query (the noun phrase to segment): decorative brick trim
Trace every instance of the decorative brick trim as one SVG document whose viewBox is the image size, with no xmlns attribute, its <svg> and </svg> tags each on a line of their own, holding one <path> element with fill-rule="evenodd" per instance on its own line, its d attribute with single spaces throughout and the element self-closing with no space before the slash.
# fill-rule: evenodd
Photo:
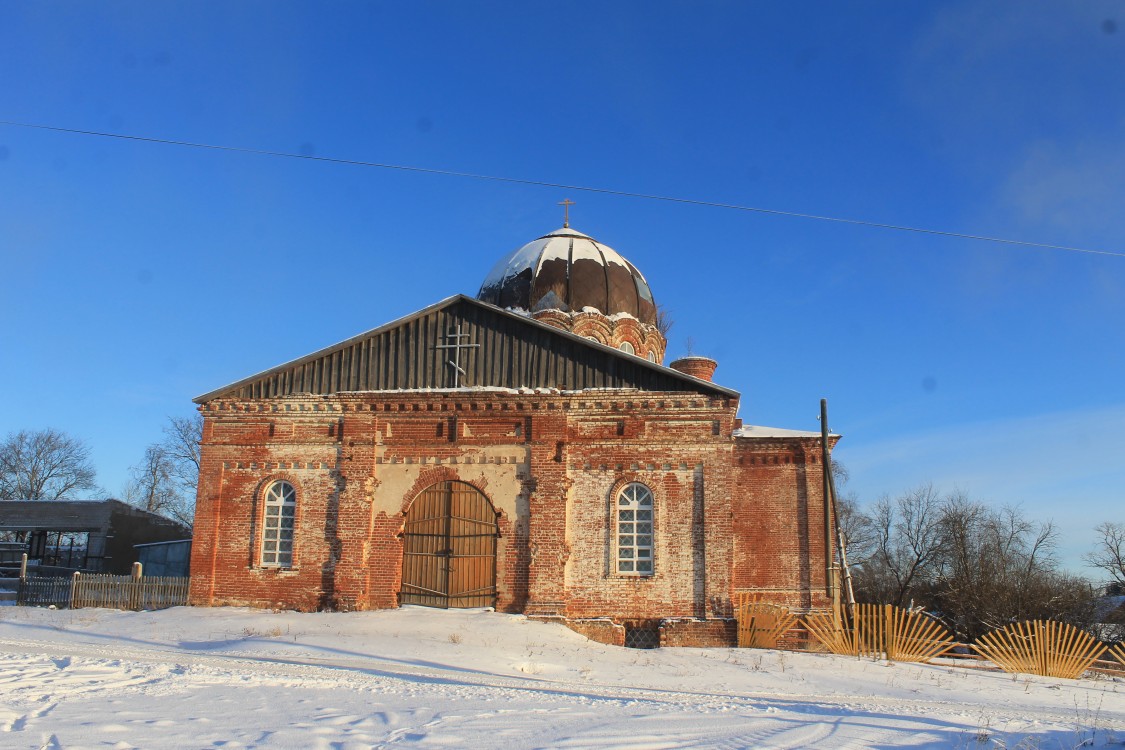
<svg viewBox="0 0 1125 750">
<path fill-rule="evenodd" d="M 470 485 L 479 491 L 495 507 L 491 497 L 487 491 L 488 481 L 483 478 L 461 478 L 456 470 L 444 465 L 440 465 L 420 473 L 412 486 L 404 496 L 401 506 L 401 513 L 405 515 L 413 502 L 423 491 L 434 485 L 444 481 L 455 481 Z"/>
</svg>

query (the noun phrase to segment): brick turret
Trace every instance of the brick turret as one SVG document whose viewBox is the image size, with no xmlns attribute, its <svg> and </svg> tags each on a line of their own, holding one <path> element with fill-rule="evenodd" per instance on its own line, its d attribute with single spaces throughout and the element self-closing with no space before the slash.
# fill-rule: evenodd
<svg viewBox="0 0 1125 750">
<path fill-rule="evenodd" d="M 698 356 L 688 356 L 677 359 L 668 366 L 678 371 L 705 381 L 712 381 L 713 375 L 717 367 L 717 361 L 708 357 Z"/>
</svg>

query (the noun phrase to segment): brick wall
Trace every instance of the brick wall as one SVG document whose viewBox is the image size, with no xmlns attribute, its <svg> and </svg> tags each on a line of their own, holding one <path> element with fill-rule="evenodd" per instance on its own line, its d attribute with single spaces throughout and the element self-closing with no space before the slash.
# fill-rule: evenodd
<svg viewBox="0 0 1125 750">
<path fill-rule="evenodd" d="M 756 591 L 763 600 L 802 608 L 824 606 L 829 603 L 825 582 L 824 513 L 819 439 L 737 439 L 733 451 L 734 485 L 738 488 L 732 508 L 734 552 L 732 591 Z"/>
<path fill-rule="evenodd" d="M 670 643 L 722 641 L 733 592 L 753 590 L 801 607 L 824 604 L 819 441 L 802 438 L 766 441 L 732 438 L 736 401 L 682 393 L 503 391 L 499 390 L 345 394 L 252 401 L 215 400 L 201 407 L 205 420 L 192 566 L 192 603 L 308 608 L 362 609 L 396 607 L 401 584 L 404 517 L 416 496 L 437 481 L 468 482 L 487 497 L 497 513 L 497 607 L 501 610 L 600 623 L 580 626 L 612 639 L 622 621 L 687 617 L 663 632 Z M 654 494 L 655 574 L 647 577 L 618 575 L 614 563 L 614 502 L 619 488 L 632 481 L 645 483 Z M 263 492 L 276 478 L 291 482 L 298 492 L 293 566 L 285 571 L 261 566 L 259 550 Z"/>
</svg>

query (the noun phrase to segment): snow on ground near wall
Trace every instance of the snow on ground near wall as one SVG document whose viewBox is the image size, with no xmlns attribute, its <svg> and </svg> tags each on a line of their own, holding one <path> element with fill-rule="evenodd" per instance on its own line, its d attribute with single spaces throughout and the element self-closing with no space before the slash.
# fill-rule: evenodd
<svg viewBox="0 0 1125 750">
<path fill-rule="evenodd" d="M 1119 745 L 1125 738 L 1125 681 L 1105 678 L 1071 681 L 925 665 L 895 664 L 824 655 L 736 649 L 667 649 L 642 651 L 602 646 L 559 626 L 480 610 L 447 611 L 418 608 L 347 614 L 274 613 L 233 609 L 178 608 L 152 613 L 127 613 L 98 609 L 67 611 L 6 607 L 0 610 L 0 748 L 366 748 L 370 747 L 633 748 L 717 747 L 722 748 L 1066 748 Z"/>
</svg>

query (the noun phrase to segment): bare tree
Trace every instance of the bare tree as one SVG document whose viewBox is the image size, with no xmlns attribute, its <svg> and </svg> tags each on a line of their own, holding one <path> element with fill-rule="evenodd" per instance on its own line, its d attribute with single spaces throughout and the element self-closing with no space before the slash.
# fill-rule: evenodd
<svg viewBox="0 0 1125 750">
<path fill-rule="evenodd" d="M 1054 556 L 1057 532 L 1052 522 L 1034 522 L 1026 519 L 1018 508 L 1008 507 L 993 509 L 971 500 L 961 493 L 947 499 L 942 514 L 944 551 L 938 576 L 931 593 L 930 602 L 963 639 L 973 639 L 988 631 L 1016 621 L 1032 619 L 1057 619 L 1084 629 L 1092 622 L 1095 606 L 1094 591 L 1087 580 L 1061 572 Z"/>
<path fill-rule="evenodd" d="M 131 468 L 131 479 L 125 490 L 125 498 L 127 502 L 150 512 L 165 516 L 189 525 L 191 524 L 191 514 L 188 502 L 180 491 L 174 476 L 174 465 L 169 456 L 159 444 L 149 445 L 141 462 Z"/>
<path fill-rule="evenodd" d="M 849 567 L 853 568 L 864 565 L 873 554 L 875 537 L 871 518 L 861 510 L 859 500 L 855 492 L 844 492 L 850 477 L 850 473 L 845 465 L 831 457 L 830 462 L 834 485 L 837 493 L 835 507 L 841 535 L 844 541 Z"/>
<path fill-rule="evenodd" d="M 928 485 L 891 500 L 888 496 L 875 503 L 866 522 L 872 532 L 871 553 L 853 573 L 858 598 L 862 601 L 902 605 L 913 602 L 940 616 L 962 640 L 972 640 L 988 631 L 1016 621 L 1031 619 L 1057 619 L 1085 629 L 1094 621 L 1096 600 L 1088 580 L 1061 572 L 1054 554 L 1057 532 L 1052 523 L 1028 520 L 1017 507 L 991 508 L 958 492 L 942 497 Z M 1107 535 L 1106 559 L 1111 563 L 1115 541 L 1122 541 L 1121 528 L 1098 529 Z M 860 529 L 863 521 L 852 521 Z"/>
<path fill-rule="evenodd" d="M 199 445 L 202 435 L 203 418 L 198 414 L 191 418 L 170 417 L 164 429 L 164 440 L 148 446 L 141 461 L 131 468 L 131 478 L 123 493 L 129 503 L 180 522 L 190 527 L 194 518 L 194 503 L 199 472 Z"/>
<path fill-rule="evenodd" d="M 836 510 L 850 568 L 862 567 L 867 564 L 875 552 L 876 535 L 872 519 L 860 509 L 857 497 L 853 493 L 836 498 Z"/>
<path fill-rule="evenodd" d="M 885 496 L 875 503 L 871 517 L 872 553 L 857 575 L 857 595 L 866 600 L 882 602 L 905 606 L 913 597 L 914 590 L 928 581 L 937 563 L 941 549 L 941 505 L 939 495 L 931 485 L 926 485 L 899 496 L 894 501 Z"/>
<path fill-rule="evenodd" d="M 51 428 L 39 431 L 21 431 L 9 434 L 0 445 L 0 500 L 56 500 L 77 499 L 80 492 L 96 490 L 95 471 L 90 461 L 89 450 L 81 440 Z"/>
<path fill-rule="evenodd" d="M 201 414 L 197 413 L 190 418 L 170 417 L 164 429 L 164 439 L 161 444 L 173 465 L 173 476 L 183 492 L 191 496 L 195 494 L 200 468 L 200 443 L 202 439 L 203 419 Z"/>
<path fill-rule="evenodd" d="M 1125 523 L 1102 522 L 1095 529 L 1101 537 L 1095 550 L 1085 556 L 1086 563 L 1092 567 L 1099 568 L 1109 574 L 1115 583 L 1125 586 Z"/>
<path fill-rule="evenodd" d="M 666 340 L 674 324 L 669 309 L 663 305 L 658 303 L 656 306 L 656 327 Z"/>
</svg>

